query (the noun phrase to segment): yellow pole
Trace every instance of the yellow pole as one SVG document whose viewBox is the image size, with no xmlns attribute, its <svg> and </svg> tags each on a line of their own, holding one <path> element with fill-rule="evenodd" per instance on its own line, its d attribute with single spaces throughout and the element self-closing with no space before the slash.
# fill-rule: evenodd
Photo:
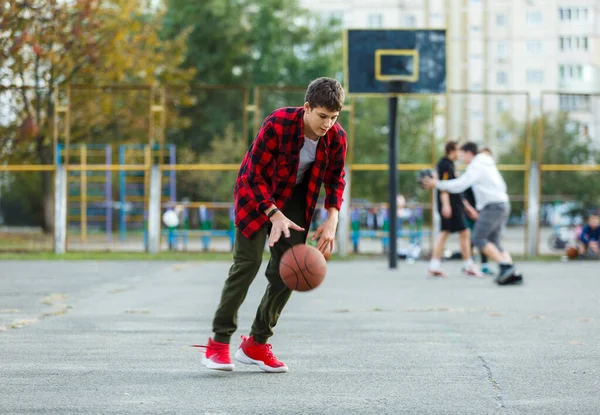
<svg viewBox="0 0 600 415">
<path fill-rule="evenodd" d="M 164 163 L 164 153 L 165 141 L 166 119 L 166 88 L 161 86 L 160 91 L 160 129 L 159 133 L 160 147 L 160 160 L 158 164 Z"/>
<path fill-rule="evenodd" d="M 81 224 L 81 240 L 83 243 L 87 243 L 87 169 L 86 171 L 83 167 L 80 173 L 80 181 L 81 200 L 80 204 L 81 210 L 80 218 Z M 85 144 L 82 144 L 80 151 L 80 164 L 85 167 L 87 163 L 87 149 Z"/>
<path fill-rule="evenodd" d="M 57 159 L 58 132 L 58 110 L 59 106 L 58 97 L 58 87 L 55 87 L 52 98 L 53 102 L 54 111 L 52 115 L 52 120 L 53 154 L 53 165 L 56 165 Z"/>
<path fill-rule="evenodd" d="M 469 0 L 463 0 L 461 9 L 462 11 L 461 15 L 462 21 L 462 31 L 461 35 L 462 39 L 463 67 L 463 74 L 462 85 L 465 90 L 469 90 L 469 81 L 470 77 L 469 70 Z M 470 140 L 470 126 L 469 107 L 471 94 L 467 93 L 464 97 L 462 103 L 462 120 L 463 126 L 462 130 L 463 138 Z"/>
<path fill-rule="evenodd" d="M 447 70 L 446 79 L 445 108 L 445 119 L 446 123 L 445 136 L 445 142 L 449 141 L 451 134 L 451 98 L 450 89 L 451 85 L 450 68 L 450 61 L 448 57 L 451 52 L 451 44 L 450 40 L 451 30 L 450 31 L 451 23 L 451 11 L 452 9 L 450 0 L 445 0 L 446 20 L 446 66 Z"/>
<path fill-rule="evenodd" d="M 151 162 L 152 150 L 150 145 L 146 145 L 144 148 L 144 191 L 143 200 L 146 212 L 149 208 L 148 204 L 149 198 L 149 190 L 150 176 Z M 162 187 L 162 176 L 161 178 L 161 189 Z M 162 200 L 162 197 L 159 198 Z"/>
<path fill-rule="evenodd" d="M 149 115 L 148 136 L 148 142 L 152 147 L 154 144 L 155 139 L 154 132 L 154 91 L 156 90 L 152 86 L 149 90 L 150 97 L 149 98 L 149 112 L 148 117 Z"/>
<path fill-rule="evenodd" d="M 66 96 L 67 104 L 66 102 L 65 121 L 65 165 L 69 165 L 70 136 L 70 113 L 71 99 L 70 101 L 71 94 L 71 90 L 70 85 L 67 85 L 66 90 Z"/>
<path fill-rule="evenodd" d="M 528 200 L 530 190 L 529 185 L 531 162 L 531 122 L 530 117 L 531 113 L 530 106 L 530 97 L 529 93 L 526 93 L 526 132 L 525 155 L 524 187 L 524 200 L 525 222 L 525 255 L 528 256 L 528 245 L 529 241 L 527 227 L 528 229 L 528 209 L 529 205 Z"/>
</svg>

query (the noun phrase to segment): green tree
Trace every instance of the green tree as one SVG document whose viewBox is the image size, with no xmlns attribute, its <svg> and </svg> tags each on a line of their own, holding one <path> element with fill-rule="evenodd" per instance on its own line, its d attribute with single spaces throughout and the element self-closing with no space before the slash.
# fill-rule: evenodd
<svg viewBox="0 0 600 415">
<path fill-rule="evenodd" d="M 183 70 L 180 66 L 185 46 L 185 30 L 168 41 L 161 41 L 157 34 L 161 24 L 161 13 L 151 12 L 146 9 L 144 0 L 126 2 L 105 0 L 45 1 L 38 7 L 29 6 L 29 2 L 1 2 L 2 12 L 0 24 L 0 82 L 14 85 L 4 96 L 4 102 L 10 101 L 9 116 L 0 126 L 1 161 L 12 163 L 52 164 L 52 121 L 55 109 L 52 97 L 56 90 L 71 82 L 98 84 L 118 82 L 145 83 L 185 81 L 194 75 L 193 68 Z M 43 228 L 49 231 L 53 224 L 53 189 L 50 172 L 41 172 L 41 197 L 26 202 L 43 205 Z M 73 131 L 73 139 L 88 139 L 92 135 L 103 142 L 112 141 L 108 132 L 116 117 L 97 121 L 95 134 L 88 134 L 89 130 Z M 88 99 L 85 111 L 73 111 L 73 121 L 76 125 L 80 119 L 85 123 L 102 113 L 96 110 L 112 98 L 105 97 L 104 103 Z M 126 120 L 131 106 L 122 105 L 121 116 Z"/>
<path fill-rule="evenodd" d="M 600 163 L 600 153 L 593 145 L 590 137 L 582 136 L 579 131 L 581 126 L 578 122 L 569 119 L 569 114 L 564 112 L 544 114 L 543 125 L 543 145 L 544 151 L 542 159 L 543 164 L 572 164 L 579 165 Z M 571 197 L 582 203 L 584 209 L 596 207 L 600 204 L 600 195 L 596 189 L 597 172 L 560 172 L 543 172 L 541 177 L 542 189 L 542 195 L 553 195 L 559 197 Z M 526 124 L 517 122 L 512 119 L 506 119 L 504 123 L 508 131 L 512 132 L 517 139 L 512 143 L 509 150 L 500 156 L 499 162 L 505 164 L 521 164 L 525 158 Z M 523 179 L 515 175 L 504 175 L 512 195 L 523 191 Z M 539 132 L 540 118 L 533 119 L 530 126 L 533 139 L 535 144 Z M 537 161 L 538 149 L 533 144 L 532 153 L 532 160 Z"/>
<path fill-rule="evenodd" d="M 188 47 L 183 66 L 195 68 L 197 72 L 195 83 L 209 85 L 233 85 L 251 87 L 258 85 L 306 86 L 312 79 L 321 76 L 341 77 L 342 64 L 341 31 L 338 21 L 325 21 L 311 14 L 299 6 L 296 0 L 208 0 L 200 2 L 191 2 L 184 0 L 166 0 L 167 11 L 163 28 L 163 36 L 168 39 L 187 29 L 191 30 L 188 40 Z M 191 121 L 186 129 L 169 129 L 168 136 L 170 141 L 180 146 L 191 149 L 198 154 L 208 149 L 211 141 L 216 137 L 224 134 L 226 128 L 233 122 L 240 126 L 244 115 L 242 96 L 227 90 L 218 91 L 192 90 L 194 101 L 180 108 L 179 115 Z M 249 139 L 256 133 L 252 131 L 245 139 Z M 286 105 L 301 105 L 301 103 L 289 103 Z"/>
<path fill-rule="evenodd" d="M 410 164 L 421 163 L 431 163 L 431 136 L 433 132 L 433 101 L 416 98 L 399 99 L 397 123 L 398 163 Z M 354 100 L 356 115 L 354 153 L 354 163 L 367 164 L 387 164 L 389 151 L 388 138 L 388 101 L 384 99 L 368 98 L 360 98 Z M 373 202 L 382 202 L 388 200 L 388 171 L 363 171 L 353 173 L 352 192 L 352 198 L 365 198 Z M 418 190 L 415 181 L 415 172 L 399 172 L 399 190 L 407 199 L 412 197 L 427 198 L 426 193 Z"/>
</svg>

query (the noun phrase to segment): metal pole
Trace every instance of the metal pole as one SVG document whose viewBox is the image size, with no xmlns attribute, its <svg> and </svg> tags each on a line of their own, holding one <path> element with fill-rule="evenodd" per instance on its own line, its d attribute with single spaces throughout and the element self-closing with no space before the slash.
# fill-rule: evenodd
<svg viewBox="0 0 600 415">
<path fill-rule="evenodd" d="M 389 249 L 388 253 L 389 257 L 389 266 L 391 270 L 397 268 L 397 184 L 398 171 L 397 166 L 398 162 L 397 153 L 396 126 L 398 99 L 397 95 L 389 98 L 388 127 L 389 171 Z"/>
<path fill-rule="evenodd" d="M 107 243 L 111 244 L 112 240 L 112 171 L 108 170 L 105 173 L 106 181 L 105 185 L 106 205 L 106 231 Z M 105 150 L 106 152 L 106 165 L 108 166 L 112 165 L 112 149 L 111 145 L 107 145 Z"/>
</svg>

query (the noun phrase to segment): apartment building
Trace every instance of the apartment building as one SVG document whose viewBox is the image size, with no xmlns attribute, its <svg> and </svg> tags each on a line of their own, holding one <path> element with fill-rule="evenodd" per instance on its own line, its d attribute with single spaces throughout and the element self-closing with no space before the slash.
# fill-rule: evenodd
<svg viewBox="0 0 600 415">
<path fill-rule="evenodd" d="M 572 119 L 580 122 L 580 135 L 592 137 L 600 145 L 600 98 L 581 94 L 600 93 L 600 0 L 324 0 L 299 0 L 302 5 L 325 16 L 335 16 L 341 19 L 345 28 L 448 28 L 450 38 L 448 84 L 452 91 L 480 91 L 481 95 L 453 93 L 448 103 L 449 137 L 469 137 L 492 144 L 501 145 L 513 139 L 503 127 L 502 118 L 506 113 L 519 120 L 525 120 L 528 101 L 532 115 L 539 114 L 542 104 L 542 91 L 553 91 L 557 94 L 544 94 L 543 110 L 568 110 Z M 495 94 L 483 95 L 485 90 Z"/>
</svg>

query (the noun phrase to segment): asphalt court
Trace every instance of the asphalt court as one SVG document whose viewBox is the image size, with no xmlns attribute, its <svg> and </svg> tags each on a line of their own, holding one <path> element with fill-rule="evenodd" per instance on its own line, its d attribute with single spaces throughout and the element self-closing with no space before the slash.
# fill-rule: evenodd
<svg viewBox="0 0 600 415">
<path fill-rule="evenodd" d="M 526 262 L 520 265 L 525 277 L 524 286 L 498 287 L 489 279 L 470 278 L 460 274 L 460 262 L 445 263 L 448 279 L 426 278 L 427 262 L 399 263 L 398 270 L 389 270 L 384 259 L 368 261 L 331 262 L 325 282 L 314 292 L 293 294 L 271 339 L 275 354 L 291 368 L 287 374 L 263 374 L 257 368 L 238 365 L 233 373 L 213 372 L 201 367 L 201 353 L 190 344 L 205 343 L 210 333 L 210 323 L 229 266 L 229 262 L 83 261 L 0 261 L 0 413 L 193 413 L 200 414 L 294 413 L 521 414 L 595 413 L 600 405 L 600 330 L 600 278 L 597 262 Z M 239 313 L 239 329 L 232 341 L 232 353 L 239 344 L 239 335 L 247 333 L 266 284 L 264 264 Z"/>
</svg>

